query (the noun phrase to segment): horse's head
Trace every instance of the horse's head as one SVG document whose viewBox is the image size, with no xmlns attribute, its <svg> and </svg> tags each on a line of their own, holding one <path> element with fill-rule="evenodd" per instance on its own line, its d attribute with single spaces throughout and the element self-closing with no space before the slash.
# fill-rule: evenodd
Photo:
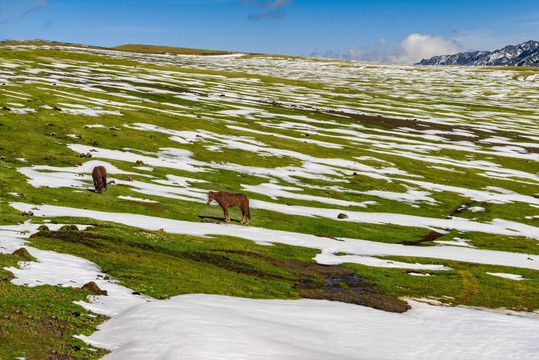
<svg viewBox="0 0 539 360">
<path fill-rule="evenodd" d="M 207 195 L 208 195 L 207 200 L 207 204 L 210 204 L 214 198 L 214 193 L 213 191 L 209 191 Z"/>
</svg>

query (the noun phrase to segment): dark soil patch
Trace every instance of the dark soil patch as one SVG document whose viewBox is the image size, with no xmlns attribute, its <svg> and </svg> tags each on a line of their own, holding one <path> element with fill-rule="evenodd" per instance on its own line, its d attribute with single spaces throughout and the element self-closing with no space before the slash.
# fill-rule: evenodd
<svg viewBox="0 0 539 360">
<path fill-rule="evenodd" d="M 60 240 L 68 242 L 78 243 L 93 249 L 104 249 L 107 247 L 106 243 L 116 241 L 116 239 L 112 237 L 102 235 L 98 235 L 90 232 L 74 231 L 41 231 L 37 233 L 30 236 L 30 240 L 37 236 L 51 238 Z"/>
<path fill-rule="evenodd" d="M 302 298 L 336 301 L 366 306 L 386 311 L 403 313 L 411 308 L 406 302 L 390 296 L 377 289 L 376 286 L 351 270 L 338 265 L 323 265 L 315 263 L 308 263 L 297 260 L 275 258 L 252 252 L 235 251 L 218 251 L 222 253 L 237 254 L 259 258 L 291 273 L 294 287 Z M 264 278 L 277 276 L 256 272 L 246 272 L 252 275 Z"/>
<path fill-rule="evenodd" d="M 421 245 L 421 243 L 426 242 L 433 241 L 445 235 L 445 234 L 437 232 L 438 231 L 431 230 L 428 234 L 423 237 L 422 239 L 414 241 L 406 241 L 401 244 L 405 245 L 409 245 L 416 246 Z M 451 212 L 445 219 L 448 219 L 463 212 L 468 209 L 471 205 L 475 204 L 475 202 L 473 201 L 469 201 L 467 202 Z"/>
<path fill-rule="evenodd" d="M 70 224 L 72 225 L 67 225 L 62 227 L 59 231 L 78 231 L 78 227 L 76 225 Z"/>
<path fill-rule="evenodd" d="M 14 256 L 16 256 L 24 260 L 25 261 L 37 261 L 28 251 L 26 248 L 21 248 L 17 250 L 16 250 L 11 254 Z"/>
<path fill-rule="evenodd" d="M 92 281 L 85 284 L 81 287 L 81 289 L 85 290 L 95 295 L 107 295 L 107 291 L 105 290 L 101 290 L 98 286 L 94 281 Z"/>
<path fill-rule="evenodd" d="M 353 271 L 337 265 L 322 265 L 315 263 L 305 263 L 300 261 L 289 259 L 270 259 L 274 264 L 295 274 L 299 280 L 295 285 L 301 297 L 305 298 L 337 301 L 359 305 L 366 306 L 385 311 L 403 313 L 411 308 L 406 302 L 390 296 L 377 289 L 375 285 L 371 283 Z"/>
<path fill-rule="evenodd" d="M 505 133 L 501 134 L 485 131 L 475 127 L 456 126 L 453 124 L 444 124 L 425 121 L 414 119 L 408 119 L 392 118 L 380 116 L 363 114 L 353 114 L 330 110 L 328 111 L 315 111 L 319 113 L 334 114 L 351 118 L 355 120 L 363 125 L 381 127 L 390 130 L 398 130 L 401 128 L 407 128 L 411 132 L 417 132 L 417 134 L 423 134 L 425 130 L 437 130 L 445 132 L 437 135 L 451 141 L 467 141 L 476 142 L 484 138 L 491 138 L 497 135 L 509 138 L 515 141 L 525 142 L 530 141 L 520 136 Z M 528 153 L 539 153 L 539 149 L 531 147 L 523 147 Z M 457 134 L 458 131 L 470 132 L 478 137 L 465 136 Z M 489 143 L 489 145 L 507 145 L 502 143 Z"/>
</svg>

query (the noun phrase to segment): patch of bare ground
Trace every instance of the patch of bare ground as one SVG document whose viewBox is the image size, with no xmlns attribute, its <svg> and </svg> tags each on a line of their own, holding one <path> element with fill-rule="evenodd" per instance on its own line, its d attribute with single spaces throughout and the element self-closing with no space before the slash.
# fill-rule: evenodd
<svg viewBox="0 0 539 360">
<path fill-rule="evenodd" d="M 298 109 L 320 114 L 329 115 L 335 115 L 341 118 L 349 118 L 354 120 L 361 125 L 377 127 L 389 130 L 396 130 L 403 131 L 403 128 L 412 135 L 420 135 L 429 130 L 437 130 L 442 132 L 436 135 L 450 141 L 467 141 L 484 145 L 479 141 L 486 138 L 504 137 L 514 141 L 524 143 L 530 140 L 517 134 L 510 134 L 506 132 L 500 132 L 493 130 L 486 131 L 476 127 L 461 126 L 453 124 L 446 124 L 415 119 L 395 118 L 380 115 L 358 114 L 327 109 L 301 104 L 286 103 L 274 101 L 248 99 L 239 97 L 234 99 L 249 102 L 253 102 L 280 107 Z M 534 147 L 527 147 L 523 145 L 518 145 L 529 153 L 539 153 L 539 149 Z M 506 143 L 491 141 L 488 145 L 495 146 L 506 146 Z M 464 132 L 471 134 L 469 136 L 458 134 Z M 225 97 L 227 95 L 220 95 Z"/>
<path fill-rule="evenodd" d="M 38 236 L 61 240 L 63 241 L 77 243 L 91 248 L 105 251 L 107 242 L 112 242 L 116 240 L 115 238 L 107 236 L 94 234 L 94 233 L 84 231 L 41 231 L 30 236 L 30 240 Z"/>
<path fill-rule="evenodd" d="M 411 133 L 421 134 L 428 130 L 437 130 L 443 132 L 436 135 L 451 141 L 469 141 L 475 143 L 484 138 L 492 138 L 497 136 L 508 138 L 517 142 L 527 142 L 530 140 L 518 135 L 498 132 L 493 130 L 487 131 L 474 127 L 459 126 L 452 124 L 445 124 L 419 120 L 417 119 L 404 119 L 385 117 L 378 115 L 357 114 L 347 113 L 329 110 L 322 113 L 335 114 L 341 116 L 348 117 L 355 120 L 362 125 L 380 127 L 389 130 L 397 130 L 405 128 Z M 520 146 L 530 153 L 539 153 L 539 148 Z M 488 145 L 497 146 L 505 146 L 508 144 L 502 143 L 497 143 L 493 142 Z M 458 135 L 458 132 L 466 132 L 473 136 Z"/>
<path fill-rule="evenodd" d="M 323 265 L 312 263 L 302 263 L 298 261 L 294 261 L 286 260 L 285 263 L 281 263 L 283 267 L 296 272 L 300 279 L 296 286 L 300 296 L 304 298 L 327 300 L 336 301 L 370 307 L 384 311 L 402 313 L 410 309 L 410 306 L 404 301 L 390 296 L 377 289 L 375 285 L 369 282 L 364 278 L 350 270 L 337 265 Z M 325 282 L 316 281 L 321 278 L 325 280 Z"/>
<path fill-rule="evenodd" d="M 217 249 L 213 250 L 191 251 L 178 250 L 138 241 L 126 241 L 86 231 L 41 231 L 33 236 L 47 237 L 79 244 L 104 252 L 108 251 L 108 243 L 122 244 L 127 252 L 143 252 L 147 255 L 157 258 L 164 256 L 207 264 L 232 272 L 253 277 L 262 280 L 273 281 L 290 284 L 302 298 L 319 299 L 342 302 L 370 307 L 385 311 L 402 313 L 411 308 L 405 301 L 392 297 L 377 289 L 375 285 L 353 271 L 339 265 L 323 265 L 312 262 L 305 262 L 294 259 L 284 259 L 270 256 L 253 251 Z M 275 267 L 285 270 L 287 272 L 275 272 Z M 253 265 L 253 259 L 257 259 L 258 265 Z M 271 266 L 264 266 L 259 263 L 265 263 Z"/>
<path fill-rule="evenodd" d="M 430 242 L 436 240 L 446 234 L 442 233 L 432 230 L 419 240 L 409 241 L 405 241 L 401 244 L 405 245 L 418 246 L 425 242 Z M 471 206 L 477 202 L 471 201 L 467 202 L 451 212 L 445 219 L 448 219 L 461 213 L 468 209 Z M 488 206 L 488 204 L 483 203 L 484 206 Z"/>
<path fill-rule="evenodd" d="M 370 307 L 385 311 L 403 313 L 411 308 L 406 302 L 390 296 L 377 289 L 376 286 L 351 270 L 338 265 L 323 265 L 315 263 L 308 263 L 297 260 L 275 258 L 251 252 L 237 251 L 220 251 L 226 253 L 240 254 L 259 258 L 291 273 L 294 287 L 302 298 L 336 301 Z M 263 273 L 242 270 L 246 273 L 264 278 L 275 276 Z"/>
<path fill-rule="evenodd" d="M 130 200 L 124 200 L 126 203 L 132 206 L 138 206 L 146 208 L 155 211 L 164 211 L 168 210 L 168 207 L 161 204 L 147 202 Z"/>
</svg>

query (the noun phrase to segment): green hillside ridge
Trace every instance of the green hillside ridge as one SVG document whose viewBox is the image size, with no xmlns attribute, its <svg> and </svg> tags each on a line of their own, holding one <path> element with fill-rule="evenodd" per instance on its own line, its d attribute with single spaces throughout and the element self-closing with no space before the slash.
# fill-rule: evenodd
<svg viewBox="0 0 539 360">
<path fill-rule="evenodd" d="M 56 46 L 75 47 L 89 49 L 115 50 L 128 52 L 154 54 L 190 55 L 217 55 L 234 54 L 238 52 L 234 51 L 214 50 L 179 47 L 154 45 L 132 44 L 125 44 L 112 47 L 103 47 L 90 45 L 67 43 L 58 41 L 40 40 L 5 40 L 0 42 L 0 46 L 14 46 L 18 45 L 39 46 Z"/>
<path fill-rule="evenodd" d="M 165 54 L 163 53 L 179 55 L 177 54 L 188 55 L 216 55 L 231 54 L 235 52 L 229 51 L 198 49 L 166 46 L 151 45 L 131 44 L 125 44 L 111 48 L 117 50 L 142 53 Z"/>
</svg>

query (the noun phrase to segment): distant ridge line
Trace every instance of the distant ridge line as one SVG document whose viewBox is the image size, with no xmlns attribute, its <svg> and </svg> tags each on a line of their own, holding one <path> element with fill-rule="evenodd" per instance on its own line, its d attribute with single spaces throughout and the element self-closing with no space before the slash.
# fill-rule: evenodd
<svg viewBox="0 0 539 360">
<path fill-rule="evenodd" d="M 136 53 L 159 54 L 188 55 L 224 55 L 238 53 L 233 51 L 212 50 L 166 46 L 135 44 L 126 44 L 113 47 L 106 47 L 56 41 L 35 39 L 36 40 L 6 40 L 0 41 L 0 46 L 28 45 L 41 46 L 61 46 L 81 48 L 131 52 Z"/>
<path fill-rule="evenodd" d="M 161 54 L 188 55 L 216 55 L 233 54 L 236 52 L 230 51 L 212 50 L 200 49 L 188 48 L 165 46 L 153 45 L 131 44 L 125 44 L 123 45 L 116 46 L 110 49 L 130 52 L 143 53 Z"/>
</svg>

